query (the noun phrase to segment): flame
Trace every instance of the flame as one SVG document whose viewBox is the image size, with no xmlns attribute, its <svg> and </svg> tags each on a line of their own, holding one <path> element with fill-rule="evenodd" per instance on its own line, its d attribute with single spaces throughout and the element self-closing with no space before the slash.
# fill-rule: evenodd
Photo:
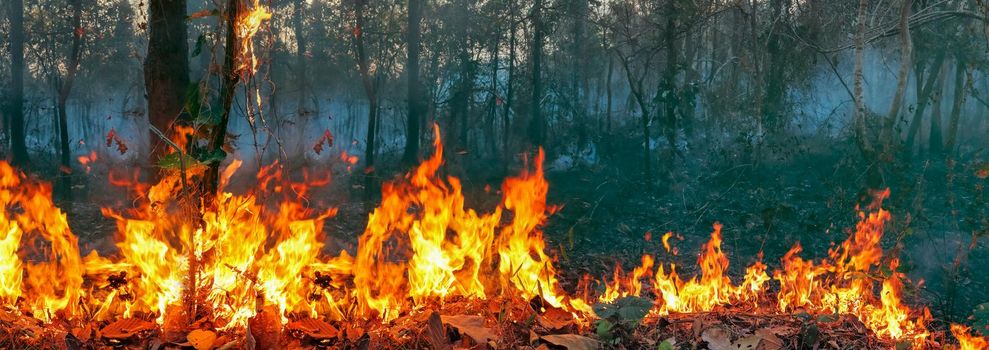
<svg viewBox="0 0 989 350">
<path fill-rule="evenodd" d="M 979 350 L 989 348 L 989 337 L 983 337 L 969 333 L 971 330 L 967 327 L 956 324 L 951 324 L 950 329 L 952 334 L 959 342 L 960 346 L 960 350 Z"/>
<path fill-rule="evenodd" d="M 245 73 L 249 76 L 253 75 L 257 70 L 257 61 L 254 52 L 253 38 L 260 29 L 263 22 L 271 19 L 273 13 L 265 6 L 260 4 L 259 0 L 254 0 L 250 11 L 241 11 L 235 23 L 235 33 L 239 43 L 239 62 L 236 70 Z"/>
<path fill-rule="evenodd" d="M 180 174 L 167 174 L 153 187 L 139 183 L 136 174 L 121 176 L 110 172 L 112 183 L 125 186 L 134 193 L 136 206 L 126 209 L 103 208 L 104 215 L 117 221 L 117 254 L 105 257 L 93 252 L 83 257 L 62 213 L 51 200 L 51 186 L 32 179 L 0 161 L 0 304 L 49 323 L 58 320 L 108 320 L 119 317 L 138 317 L 164 324 L 183 317 L 207 318 L 216 329 L 242 329 L 261 309 L 277 310 L 282 323 L 304 317 L 338 320 L 375 319 L 385 322 L 455 298 L 482 300 L 500 296 L 542 300 L 547 307 L 560 308 L 584 319 L 596 317 L 586 301 L 611 302 L 621 297 L 649 295 L 655 300 L 652 314 L 705 312 L 727 307 L 751 308 L 763 313 L 837 313 L 853 315 L 880 338 L 911 342 L 917 348 L 927 345 L 931 336 L 926 323 L 932 318 L 926 308 L 912 309 L 903 302 L 905 276 L 896 270 L 900 261 L 884 256 L 880 241 L 891 214 L 880 207 L 889 190 L 876 193 L 876 202 L 858 213 L 859 221 L 847 239 L 828 251 L 826 259 L 804 260 L 800 243 L 793 246 L 770 276 L 760 254 L 737 282 L 729 278 L 729 258 L 722 248 L 724 227 L 717 223 L 697 257 L 698 274 L 682 278 L 676 264 L 662 262 L 648 253 L 628 274 L 617 264 L 600 295 L 569 295 L 560 285 L 555 259 L 548 252 L 541 228 L 556 208 L 546 202 L 549 185 L 544 177 L 542 149 L 518 176 L 507 178 L 501 188 L 501 202 L 486 212 L 466 207 L 460 179 L 442 174 L 444 150 L 438 127 L 434 125 L 434 154 L 407 175 L 383 184 L 381 204 L 371 212 L 353 256 L 345 250 L 334 256 L 323 255 L 323 223 L 337 213 L 335 209 L 318 210 L 305 206 L 313 187 L 328 185 L 330 177 L 327 172 L 304 171 L 301 183 L 283 178 L 284 167 L 278 162 L 259 168 L 255 189 L 242 195 L 224 192 L 230 178 L 243 164 L 236 159 L 223 170 L 215 207 L 208 208 L 183 200 Z M 967 335 L 967 328 L 951 327 L 964 348 L 984 348 L 985 339 Z M 663 251 L 676 254 L 671 232 L 662 236 Z M 195 315 L 183 315 L 182 306 L 192 303 Z"/>
</svg>

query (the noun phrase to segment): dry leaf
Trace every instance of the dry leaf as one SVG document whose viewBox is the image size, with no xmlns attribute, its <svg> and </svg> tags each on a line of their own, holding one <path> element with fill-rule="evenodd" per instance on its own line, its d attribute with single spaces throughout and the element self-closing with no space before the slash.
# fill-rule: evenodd
<svg viewBox="0 0 989 350">
<path fill-rule="evenodd" d="M 701 337 L 702 340 L 708 343 L 708 348 L 711 350 L 728 350 L 732 349 L 732 344 L 728 332 L 724 329 L 720 327 L 713 327 L 707 329 L 702 332 Z"/>
<path fill-rule="evenodd" d="M 213 345 L 217 338 L 216 333 L 206 330 L 196 329 L 198 330 L 194 330 L 188 334 L 187 339 L 191 346 L 198 350 L 207 350 L 212 349 Z"/>
<path fill-rule="evenodd" d="M 318 340 L 322 340 L 335 338 L 340 333 L 337 329 L 323 321 L 308 318 L 297 321 L 291 323 L 286 326 L 289 331 L 299 333 L 305 336 Z"/>
<path fill-rule="evenodd" d="M 71 330 L 72 335 L 76 337 L 80 342 L 85 343 L 89 341 L 93 333 L 93 328 L 91 324 L 87 324 L 83 327 L 78 327 Z"/>
<path fill-rule="evenodd" d="M 455 316 L 441 316 L 442 322 L 455 328 L 460 332 L 468 336 L 477 344 L 484 344 L 491 340 L 495 340 L 498 338 L 490 328 L 484 327 L 484 320 L 482 316 L 464 315 L 459 315 Z"/>
<path fill-rule="evenodd" d="M 439 313 L 434 311 L 430 316 L 427 322 L 428 325 L 427 330 L 428 337 L 427 338 L 433 350 L 451 350 L 452 348 L 447 338 Z"/>
<path fill-rule="evenodd" d="M 101 330 L 103 338 L 120 340 L 129 338 L 145 331 L 152 331 L 155 327 L 153 323 L 139 319 L 128 318 L 119 320 L 108 325 Z"/>
<path fill-rule="evenodd" d="M 257 349 L 270 349 L 277 348 L 280 342 L 281 328 L 281 322 L 278 310 L 271 306 L 266 306 L 256 315 L 247 322 L 250 327 L 250 333 L 254 340 Z"/>
<path fill-rule="evenodd" d="M 755 334 L 762 340 L 761 345 L 761 349 L 766 350 L 777 350 L 783 347 L 783 341 L 779 338 L 776 335 L 771 329 L 766 328 L 755 331 Z"/>
<path fill-rule="evenodd" d="M 574 319 L 571 313 L 561 309 L 550 307 L 543 314 L 536 316 L 537 322 L 543 327 L 549 330 L 561 330 L 574 324 Z"/>
<path fill-rule="evenodd" d="M 550 335 L 542 336 L 542 340 L 554 345 L 564 347 L 569 350 L 594 350 L 600 348 L 600 344 L 596 340 L 586 337 L 574 334 L 558 334 L 556 335 Z"/>
<path fill-rule="evenodd" d="M 754 350 L 760 345 L 761 337 L 754 335 L 738 339 L 732 344 L 731 349 L 736 350 Z"/>
</svg>

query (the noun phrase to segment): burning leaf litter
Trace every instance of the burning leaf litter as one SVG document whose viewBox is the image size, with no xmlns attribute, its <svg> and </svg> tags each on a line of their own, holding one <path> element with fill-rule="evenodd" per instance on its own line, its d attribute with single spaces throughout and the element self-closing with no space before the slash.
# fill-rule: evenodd
<svg viewBox="0 0 989 350">
<path fill-rule="evenodd" d="M 451 348 L 457 346 L 589 349 L 603 346 L 680 348 L 688 344 L 715 349 L 842 348 L 941 347 L 945 336 L 928 328 L 931 316 L 925 307 L 911 308 L 903 301 L 904 276 L 896 271 L 898 259 L 885 256 L 879 242 L 891 215 L 880 206 L 890 191 L 877 192 L 875 203 L 860 211 L 855 231 L 820 261 L 802 259 L 799 243 L 783 257 L 781 269 L 770 272 L 760 257 L 736 284 L 727 274 L 729 261 L 722 249 L 722 226 L 717 223 L 698 257 L 699 276 L 681 277 L 675 265 L 644 254 L 640 265 L 627 274 L 617 267 L 601 293 L 593 293 L 589 282 L 576 291 L 564 291 L 553 258 L 547 254 L 541 228 L 555 208 L 547 203 L 542 150 L 522 173 L 503 182 L 501 204 L 484 214 L 465 207 L 460 179 L 439 176 L 444 149 L 435 126 L 435 153 L 407 176 L 383 185 L 381 204 L 371 213 L 355 254 L 321 255 L 323 225 L 336 211 L 305 208 L 291 196 L 325 180 L 282 187 L 281 170 L 262 169 L 255 192 L 241 195 L 220 193 L 216 208 L 198 213 L 202 221 L 189 220 L 188 209 L 176 204 L 181 191 L 177 173 L 166 177 L 154 186 L 132 186 L 141 203 L 135 209 L 103 209 L 117 224 L 117 256 L 105 257 L 93 252 L 83 256 L 62 212 L 51 200 L 51 188 L 0 162 L 0 303 L 1 347 L 46 347 L 44 341 L 54 339 L 56 344 L 78 343 L 93 347 L 147 346 L 196 348 L 371 347 L 416 347 Z M 984 349 L 987 341 L 954 324 L 950 330 L 964 349 Z M 258 198 L 281 194 L 283 199 L 272 209 Z M 669 252 L 671 232 L 663 236 L 664 247 Z"/>
</svg>

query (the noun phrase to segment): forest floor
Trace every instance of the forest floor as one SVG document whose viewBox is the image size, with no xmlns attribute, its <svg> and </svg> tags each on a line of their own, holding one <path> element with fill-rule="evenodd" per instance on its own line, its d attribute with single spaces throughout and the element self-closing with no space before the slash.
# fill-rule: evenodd
<svg viewBox="0 0 989 350">
<path fill-rule="evenodd" d="M 559 259 L 563 287 L 571 290 L 583 274 L 606 278 L 618 263 L 628 270 L 636 266 L 644 253 L 652 254 L 662 261 L 676 263 L 682 276 L 692 276 L 697 270 L 695 258 L 701 245 L 709 239 L 714 222 L 723 223 L 724 249 L 730 260 L 729 274 L 737 279 L 762 251 L 770 271 L 779 266 L 779 260 L 797 241 L 803 245 L 805 258 L 823 258 L 834 243 L 844 241 L 857 220 L 856 204 L 868 202 L 868 194 L 860 187 L 864 173 L 862 164 L 832 154 L 842 154 L 833 149 L 815 153 L 804 152 L 781 161 L 767 162 L 757 165 L 738 160 L 739 154 L 712 149 L 705 161 L 677 162 L 673 171 L 661 170 L 661 185 L 651 192 L 644 189 L 634 165 L 634 154 L 621 154 L 598 163 L 548 171 L 549 202 L 563 207 L 548 219 L 545 231 L 549 253 Z M 942 330 L 949 321 L 963 321 L 977 305 L 988 301 L 983 291 L 989 286 L 989 275 L 978 273 L 970 267 L 989 266 L 989 250 L 984 239 L 973 239 L 973 231 L 985 217 L 985 209 L 976 208 L 976 187 L 985 180 L 976 174 L 976 162 L 948 165 L 941 162 L 926 162 L 902 169 L 886 207 L 892 212 L 893 220 L 884 238 L 884 247 L 898 252 L 903 262 L 900 268 L 914 283 L 908 285 L 906 299 L 912 305 L 928 305 Z M 326 253 L 333 254 L 344 248 L 352 253 L 375 202 L 364 200 L 358 177 L 337 177 L 328 202 L 339 208 L 339 214 L 325 223 Z M 79 200 L 66 207 L 71 226 L 84 247 L 112 253 L 114 222 L 101 214 L 97 203 Z M 463 177 L 467 206 L 487 210 L 497 205 L 500 177 L 492 177 L 483 169 L 468 169 Z M 681 235 L 676 256 L 665 251 L 658 237 L 671 231 Z M 742 315 L 711 315 L 715 318 L 746 317 Z"/>
</svg>

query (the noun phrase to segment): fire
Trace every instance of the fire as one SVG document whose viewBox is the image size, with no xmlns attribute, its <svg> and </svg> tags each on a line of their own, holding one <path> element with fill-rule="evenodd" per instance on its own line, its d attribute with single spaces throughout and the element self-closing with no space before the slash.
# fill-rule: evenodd
<svg viewBox="0 0 989 350">
<path fill-rule="evenodd" d="M 969 328 L 958 324 L 951 324 L 950 328 L 951 334 L 960 342 L 960 350 L 976 350 L 989 348 L 989 337 L 983 337 L 971 334 Z"/>
<path fill-rule="evenodd" d="M 836 248 L 829 251 L 829 258 L 817 263 L 800 258 L 801 244 L 797 244 L 782 258 L 782 268 L 774 271 L 772 279 L 780 285 L 776 296 L 777 312 L 786 313 L 801 310 L 816 313 L 830 313 L 849 314 L 856 316 L 871 330 L 883 338 L 909 341 L 919 348 L 923 347 L 930 334 L 925 325 L 932 318 L 927 310 L 913 311 L 902 303 L 903 274 L 895 271 L 899 263 L 897 259 L 890 259 L 888 267 L 891 274 L 883 278 L 871 277 L 878 274 L 883 252 L 879 244 L 886 224 L 891 218 L 890 213 L 881 208 L 881 203 L 889 194 L 889 190 L 875 193 L 876 200 L 870 207 L 871 212 L 859 211 L 859 223 L 850 237 Z M 723 225 L 715 224 L 710 240 L 703 245 L 697 261 L 701 276 L 685 280 L 678 275 L 676 264 L 670 264 L 668 269 L 660 263 L 651 282 L 652 292 L 657 300 L 652 311 L 657 314 L 705 312 L 727 305 L 751 305 L 759 308 L 759 297 L 765 294 L 770 277 L 760 255 L 758 260 L 748 267 L 742 281 L 736 286 L 727 275 L 729 260 L 721 249 Z M 640 266 L 630 275 L 623 277 L 620 267 L 616 267 L 613 278 L 597 301 L 608 302 L 622 296 L 640 296 L 642 279 L 650 273 L 640 271 L 654 266 L 653 256 L 644 255 Z M 673 233 L 667 233 L 662 240 L 665 251 L 672 251 L 668 242 Z M 878 297 L 874 292 L 878 283 L 881 287 Z"/>
<path fill-rule="evenodd" d="M 544 177 L 542 150 L 518 176 L 504 180 L 499 204 L 486 211 L 468 208 L 459 178 L 441 175 L 444 152 L 438 127 L 434 126 L 434 154 L 410 173 L 383 185 L 380 205 L 372 211 L 353 255 L 344 250 L 334 257 L 323 254 L 323 223 L 337 213 L 335 209 L 318 210 L 304 206 L 313 187 L 329 184 L 329 174 L 305 171 L 303 183 L 286 180 L 278 162 L 258 169 L 256 189 L 245 194 L 217 193 L 216 207 L 206 208 L 184 198 L 180 174 L 167 174 L 154 186 L 141 185 L 132 179 L 110 178 L 135 193 L 137 206 L 125 209 L 104 208 L 104 214 L 117 222 L 117 254 L 105 257 L 93 252 L 83 257 L 62 213 L 51 200 L 51 189 L 0 161 L 0 304 L 48 323 L 58 320 L 110 320 L 127 316 L 156 321 L 159 325 L 184 324 L 207 318 L 216 329 L 241 330 L 262 310 L 274 310 L 283 324 L 303 317 L 337 321 L 373 319 L 385 322 L 455 299 L 485 300 L 498 296 L 543 301 L 542 305 L 565 310 L 583 319 L 596 317 L 586 301 L 611 302 L 621 297 L 649 295 L 655 300 L 651 314 L 707 312 L 729 307 L 751 308 L 763 313 L 837 313 L 855 316 L 877 336 L 923 347 L 931 337 L 926 324 L 931 318 L 926 309 L 913 310 L 903 303 L 904 275 L 896 271 L 900 261 L 885 256 L 879 242 L 892 215 L 879 206 L 889 190 L 876 193 L 876 203 L 861 211 L 854 231 L 821 260 L 804 260 L 801 245 L 795 244 L 770 275 L 760 253 L 739 281 L 729 277 L 729 257 L 723 250 L 722 224 L 716 224 L 697 257 L 698 275 L 682 277 L 676 266 L 647 253 L 630 273 L 616 266 L 601 295 L 576 297 L 562 289 L 554 257 L 547 252 L 542 227 L 556 208 L 546 202 L 549 185 Z M 967 330 L 953 325 L 952 331 L 966 349 L 985 347 L 985 339 L 967 335 Z M 221 173 L 222 189 L 243 164 L 235 159 Z M 671 232 L 662 235 L 663 254 L 675 253 Z"/>
<path fill-rule="evenodd" d="M 268 20 L 272 17 L 272 13 L 267 7 L 260 4 L 259 0 L 254 0 L 250 11 L 240 13 L 235 23 L 236 36 L 239 41 L 240 52 L 238 56 L 240 61 L 236 70 L 242 72 L 252 75 L 257 71 L 257 61 L 254 52 L 253 38 L 260 29 L 263 22 Z"/>
</svg>

